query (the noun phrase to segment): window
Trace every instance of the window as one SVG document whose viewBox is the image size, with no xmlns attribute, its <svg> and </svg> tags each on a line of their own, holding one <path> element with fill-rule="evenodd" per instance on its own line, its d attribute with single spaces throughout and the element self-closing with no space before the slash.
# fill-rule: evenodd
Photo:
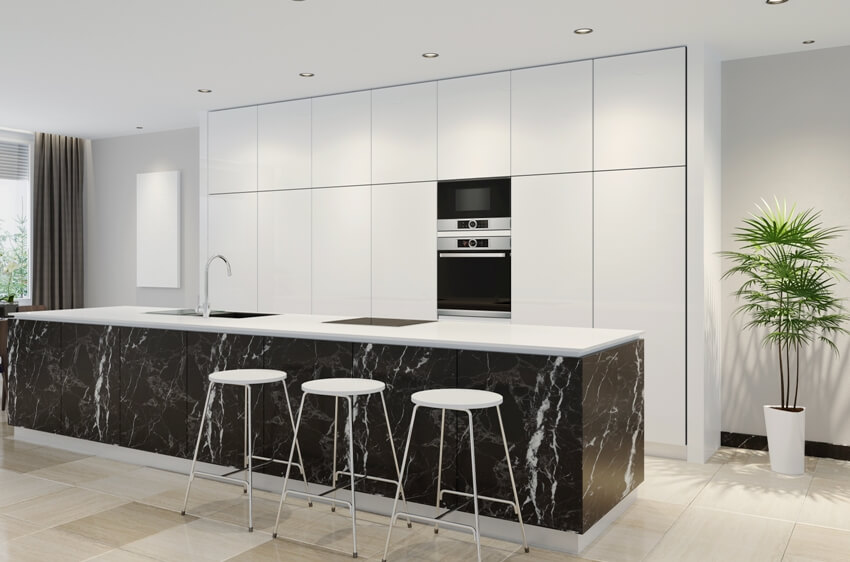
<svg viewBox="0 0 850 562">
<path fill-rule="evenodd" d="M 0 300 L 28 300 L 30 293 L 30 259 L 31 169 L 31 159 L 33 139 L 31 134 L 0 130 Z"/>
</svg>

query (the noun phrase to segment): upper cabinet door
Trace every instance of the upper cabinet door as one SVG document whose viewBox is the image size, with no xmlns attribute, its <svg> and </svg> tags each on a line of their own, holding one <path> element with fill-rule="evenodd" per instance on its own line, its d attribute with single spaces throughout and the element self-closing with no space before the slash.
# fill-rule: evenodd
<svg viewBox="0 0 850 562">
<path fill-rule="evenodd" d="M 371 183 L 371 91 L 366 91 L 315 98 L 312 101 L 312 186 L 317 187 L 351 185 L 363 185 Z"/>
<path fill-rule="evenodd" d="M 497 73 L 439 81 L 438 86 L 438 179 L 448 179 L 504 176 L 510 175 L 510 72 Z"/>
<path fill-rule="evenodd" d="M 516 323 L 584 327 L 593 327 L 593 173 L 578 173 L 515 177 L 512 181 L 512 249 L 511 256 L 512 322 Z"/>
<path fill-rule="evenodd" d="M 236 311 L 257 311 L 257 193 L 248 193 L 214 195 L 208 198 L 208 257 L 218 254 L 223 255 L 230 263 L 232 275 L 228 277 L 225 264 L 217 260 L 210 265 L 209 284 L 209 301 L 212 308 Z"/>
<path fill-rule="evenodd" d="M 311 310 L 311 189 L 265 192 L 258 193 L 258 308 L 265 312 L 310 314 Z"/>
<path fill-rule="evenodd" d="M 221 193 L 256 191 L 257 187 L 257 107 L 252 107 L 210 112 L 208 116 L 208 164 L 209 168 L 208 185 L 208 194 Z"/>
<path fill-rule="evenodd" d="M 429 82 L 420 84 L 372 90 L 372 184 L 430 180 L 436 179 L 437 167 L 437 82 Z"/>
<path fill-rule="evenodd" d="M 259 106 L 257 119 L 258 157 L 258 190 L 269 190 L 307 188 L 311 187 L 311 99 L 306 99 Z"/>
<path fill-rule="evenodd" d="M 582 61 L 520 70 L 511 72 L 511 175 L 524 175 L 593 170 L 593 61 Z"/>
<path fill-rule="evenodd" d="M 594 154 L 596 170 L 605 170 L 686 165 L 685 137 L 686 133 L 686 48 L 676 48 L 594 60 Z"/>
</svg>

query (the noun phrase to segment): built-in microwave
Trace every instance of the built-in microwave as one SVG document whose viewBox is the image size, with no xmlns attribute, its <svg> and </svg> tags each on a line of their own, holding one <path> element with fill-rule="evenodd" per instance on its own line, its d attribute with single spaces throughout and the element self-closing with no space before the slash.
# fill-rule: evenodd
<svg viewBox="0 0 850 562">
<path fill-rule="evenodd" d="M 439 231 L 468 230 L 509 230 L 511 212 L 510 191 L 511 181 L 509 177 L 443 181 L 438 182 L 438 205 L 437 214 Z"/>
</svg>

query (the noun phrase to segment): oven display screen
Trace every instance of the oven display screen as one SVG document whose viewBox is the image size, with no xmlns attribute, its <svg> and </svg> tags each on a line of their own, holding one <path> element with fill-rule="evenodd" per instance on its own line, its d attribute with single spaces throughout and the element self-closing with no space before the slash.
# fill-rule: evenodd
<svg viewBox="0 0 850 562">
<path fill-rule="evenodd" d="M 486 212 L 490 210 L 491 206 L 490 191 L 492 190 L 488 187 L 468 187 L 464 188 L 460 188 L 455 191 L 455 205 L 456 211 L 463 212 L 474 212 L 479 211 Z"/>
<path fill-rule="evenodd" d="M 457 241 L 459 248 L 489 248 L 489 239 L 461 239 Z"/>
</svg>

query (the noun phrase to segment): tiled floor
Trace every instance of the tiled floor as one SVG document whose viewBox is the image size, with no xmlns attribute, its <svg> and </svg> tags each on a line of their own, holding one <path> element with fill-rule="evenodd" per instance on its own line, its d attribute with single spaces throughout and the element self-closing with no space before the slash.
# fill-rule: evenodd
<svg viewBox="0 0 850 562">
<path fill-rule="evenodd" d="M 347 514 L 330 512 L 324 504 L 311 508 L 295 500 L 284 509 L 278 539 L 271 539 L 278 496 L 262 492 L 255 493 L 255 533 L 245 530 L 247 501 L 238 487 L 196 479 L 187 516 L 179 516 L 187 479 L 183 475 L 12 441 L 13 429 L 2 423 L 0 427 L 0 560 L 29 561 L 189 561 L 305 561 L 350 560 L 351 530 Z M 582 560 L 637 561 L 850 561 L 850 463 L 824 459 L 809 459 L 805 476 L 789 477 L 771 473 L 765 453 L 723 448 L 708 464 L 698 465 L 651 457 L 646 459 L 646 479 L 633 506 L 578 558 L 534 548 L 526 555 L 517 544 L 485 538 L 482 554 L 486 561 L 561 562 Z M 468 535 L 444 531 L 435 536 L 430 526 L 416 525 L 408 530 L 402 522 L 394 535 L 389 560 L 474 561 L 475 549 Z M 364 513 L 358 520 L 359 558 L 380 561 L 386 534 L 387 518 Z"/>
</svg>

